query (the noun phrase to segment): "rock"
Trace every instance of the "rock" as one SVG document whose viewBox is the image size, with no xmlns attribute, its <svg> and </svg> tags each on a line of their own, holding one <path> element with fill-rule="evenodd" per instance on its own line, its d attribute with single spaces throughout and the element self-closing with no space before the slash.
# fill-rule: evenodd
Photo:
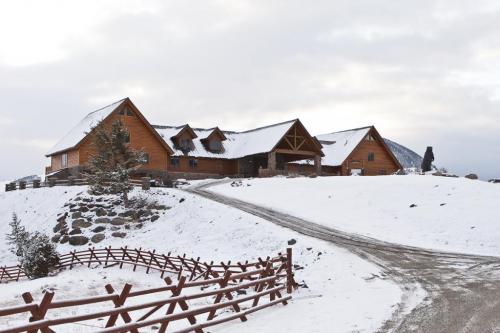
<svg viewBox="0 0 500 333">
<path fill-rule="evenodd" d="M 153 214 L 151 211 L 152 210 L 147 210 L 141 209 L 136 212 L 135 217 L 138 218 L 145 216 L 149 216 Z"/>
<path fill-rule="evenodd" d="M 69 240 L 69 236 L 67 235 L 63 235 L 60 241 L 60 244 L 64 244 L 68 242 Z"/>
<path fill-rule="evenodd" d="M 83 199 L 81 197 L 78 197 L 74 198 L 74 201 L 80 201 Z"/>
<path fill-rule="evenodd" d="M 117 226 L 122 225 L 124 225 L 127 221 L 128 223 L 128 220 L 118 217 L 114 218 L 113 218 L 110 223 L 113 225 Z"/>
<path fill-rule="evenodd" d="M 92 236 L 91 241 L 94 243 L 98 243 L 105 239 L 105 235 L 101 233 L 99 233 Z"/>
<path fill-rule="evenodd" d="M 80 206 L 79 211 L 82 212 L 88 212 L 89 210 L 89 208 L 85 206 Z"/>
<path fill-rule="evenodd" d="M 124 238 L 127 234 L 124 232 L 113 232 L 112 235 L 113 237 L 120 238 Z"/>
<path fill-rule="evenodd" d="M 417 207 L 417 205 L 416 204 L 412 204 L 408 207 L 413 208 Z"/>
<path fill-rule="evenodd" d="M 136 229 L 142 229 L 143 225 L 142 223 L 137 223 L 135 226 Z"/>
<path fill-rule="evenodd" d="M 77 211 L 73 212 L 73 213 L 71 217 L 73 218 L 71 219 L 78 219 L 82 217 L 82 213 L 80 211 Z"/>
<path fill-rule="evenodd" d="M 130 230 L 130 228 L 131 228 L 129 224 L 127 224 L 126 226 L 125 224 L 125 229 Z"/>
<path fill-rule="evenodd" d="M 63 235 L 67 235 L 69 230 L 67 227 L 68 226 L 64 227 L 65 228 L 61 229 L 59 233 Z"/>
<path fill-rule="evenodd" d="M 75 235 L 82 234 L 82 233 L 81 229 L 77 228 L 75 228 L 68 234 L 71 235 Z"/>
<path fill-rule="evenodd" d="M 121 200 L 116 200 L 111 203 L 115 206 L 117 206 L 121 205 Z"/>
<path fill-rule="evenodd" d="M 181 198 L 179 201 L 179 203 L 181 203 L 185 201 L 185 198 Z"/>
<path fill-rule="evenodd" d="M 108 216 L 112 217 L 117 216 L 117 213 L 114 211 L 108 211 Z"/>
<path fill-rule="evenodd" d="M 53 232 L 56 233 L 67 227 L 67 223 L 63 222 L 59 222 L 59 224 L 58 222 L 54 228 L 53 227 Z"/>
<path fill-rule="evenodd" d="M 151 222 L 154 222 L 160 218 L 160 216 L 158 215 L 153 215 L 151 218 Z"/>
<path fill-rule="evenodd" d="M 94 201 L 98 202 L 102 202 L 103 200 L 103 198 L 101 197 L 99 198 L 98 198 Z"/>
<path fill-rule="evenodd" d="M 102 218 L 98 218 L 94 220 L 94 223 L 99 224 L 106 224 L 111 222 L 112 221 L 108 218 L 100 217 Z"/>
<path fill-rule="evenodd" d="M 73 203 L 71 204 L 69 204 L 69 208 L 71 209 L 76 207 L 77 205 Z"/>
<path fill-rule="evenodd" d="M 466 175 L 465 178 L 473 180 L 477 180 L 478 179 L 478 175 L 473 173 Z"/>
<path fill-rule="evenodd" d="M 90 240 L 86 237 L 84 236 L 73 236 L 69 237 L 69 244 L 75 246 L 79 246 L 87 244 L 89 241 Z"/>
<path fill-rule="evenodd" d="M 288 245 L 293 245 L 297 243 L 298 242 L 294 239 L 290 239 L 288 242 Z"/>
<path fill-rule="evenodd" d="M 92 230 L 94 233 L 98 233 L 103 231 L 106 230 L 106 227 L 102 226 L 99 226 L 97 227 Z"/>
<path fill-rule="evenodd" d="M 90 198 L 83 198 L 82 201 L 84 202 L 88 202 L 86 203 L 92 202 L 92 199 Z"/>
<path fill-rule="evenodd" d="M 107 211 L 103 208 L 99 208 L 95 210 L 96 215 L 100 217 L 102 216 L 106 216 L 107 215 Z"/>
<path fill-rule="evenodd" d="M 87 228 L 93 225 L 92 224 L 92 223 L 87 221 L 83 219 L 78 219 L 72 222 L 72 228 Z"/>
<path fill-rule="evenodd" d="M 66 216 L 67 218 L 67 213 L 65 213 L 65 214 L 57 219 L 57 222 L 62 223 L 60 222 L 65 222 Z"/>
<path fill-rule="evenodd" d="M 57 234 L 55 235 L 51 238 L 52 243 L 53 242 L 54 243 L 58 243 L 60 240 L 62 236 L 59 234 Z"/>
<path fill-rule="evenodd" d="M 128 210 L 124 212 L 118 214 L 118 216 L 123 217 L 130 217 L 134 216 L 135 212 L 134 210 Z"/>
</svg>

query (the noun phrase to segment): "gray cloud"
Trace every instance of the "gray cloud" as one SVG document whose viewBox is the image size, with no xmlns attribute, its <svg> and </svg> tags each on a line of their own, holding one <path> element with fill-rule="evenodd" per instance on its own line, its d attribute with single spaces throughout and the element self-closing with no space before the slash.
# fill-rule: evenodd
<svg viewBox="0 0 500 333">
<path fill-rule="evenodd" d="M 422 153 L 427 145 L 435 145 L 438 164 L 461 173 L 476 171 L 485 178 L 500 175 L 500 157 L 491 150 L 500 144 L 496 126 L 500 120 L 500 46 L 500 13 L 496 0 L 472 4 L 467 1 L 288 1 L 182 1 L 148 2 L 142 7 L 131 1 L 130 6 L 110 2 L 105 4 L 89 3 L 84 14 L 68 9 L 51 13 L 55 23 L 65 14 L 64 21 L 87 22 L 97 16 L 95 24 L 88 24 L 83 32 L 69 33 L 67 25 L 60 25 L 61 42 L 53 59 L 18 65 L 0 62 L 0 97 L 2 101 L 0 124 L 0 150 L 13 158 L 11 165 L 6 166 L 1 177 L 8 178 L 39 171 L 45 150 L 88 112 L 128 95 L 152 122 L 167 124 L 191 123 L 196 126 L 220 126 L 227 129 L 242 129 L 299 116 L 315 134 L 374 123 L 384 135 Z M 0 54 L 12 54 L 16 46 L 0 40 Z M 34 49 L 29 50 L 33 55 L 53 53 Z M 9 12 L 9 5 L 2 4 L 2 12 Z"/>
</svg>

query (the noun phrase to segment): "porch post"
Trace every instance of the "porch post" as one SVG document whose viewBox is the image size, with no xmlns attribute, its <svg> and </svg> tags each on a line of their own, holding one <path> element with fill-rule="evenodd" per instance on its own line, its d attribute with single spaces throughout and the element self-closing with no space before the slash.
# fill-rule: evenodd
<svg viewBox="0 0 500 333">
<path fill-rule="evenodd" d="M 322 172 L 321 157 L 320 155 L 315 155 L 314 163 L 316 170 L 316 174 L 319 176 L 321 176 Z"/>
<path fill-rule="evenodd" d="M 268 169 L 271 171 L 275 171 L 276 169 L 276 153 L 277 152 L 273 151 L 268 154 Z"/>
</svg>

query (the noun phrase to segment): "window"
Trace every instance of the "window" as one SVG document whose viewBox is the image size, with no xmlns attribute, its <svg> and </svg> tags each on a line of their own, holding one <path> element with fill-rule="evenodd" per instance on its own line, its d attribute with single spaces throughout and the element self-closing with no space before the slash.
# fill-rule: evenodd
<svg viewBox="0 0 500 333">
<path fill-rule="evenodd" d="M 147 153 L 145 153 L 144 156 L 144 164 L 149 164 L 150 160 L 150 155 Z"/>
<path fill-rule="evenodd" d="M 124 108 L 123 108 L 119 111 L 119 115 L 124 115 L 126 114 L 128 116 L 133 116 L 133 112 L 127 107 Z"/>
<path fill-rule="evenodd" d="M 133 115 L 132 111 L 128 108 L 127 107 L 126 112 L 127 116 L 133 116 Z"/>
<path fill-rule="evenodd" d="M 126 143 L 130 143 L 130 133 L 127 133 L 126 138 L 125 136 L 125 141 Z"/>
<path fill-rule="evenodd" d="M 190 168 L 195 169 L 198 167 L 198 160 L 194 159 L 190 159 L 189 162 L 189 164 Z"/>
<path fill-rule="evenodd" d="M 64 168 L 68 166 L 68 157 L 67 153 L 63 153 L 65 154 L 62 154 L 61 159 L 61 167 Z"/>
<path fill-rule="evenodd" d="M 209 150 L 212 151 L 221 151 L 222 149 L 222 142 L 218 140 L 210 140 L 209 143 Z"/>
<path fill-rule="evenodd" d="M 183 150 L 189 150 L 191 149 L 192 141 L 191 139 L 186 139 L 184 138 L 180 140 L 180 148 Z"/>
<path fill-rule="evenodd" d="M 179 168 L 180 166 L 180 159 L 177 157 L 172 157 L 170 160 L 171 167 L 174 168 Z"/>
<path fill-rule="evenodd" d="M 374 161 L 375 159 L 375 154 L 373 152 L 369 152 L 368 155 L 368 161 Z"/>
<path fill-rule="evenodd" d="M 368 134 L 365 138 L 365 140 L 370 141 L 375 141 L 375 138 L 370 134 Z"/>
</svg>

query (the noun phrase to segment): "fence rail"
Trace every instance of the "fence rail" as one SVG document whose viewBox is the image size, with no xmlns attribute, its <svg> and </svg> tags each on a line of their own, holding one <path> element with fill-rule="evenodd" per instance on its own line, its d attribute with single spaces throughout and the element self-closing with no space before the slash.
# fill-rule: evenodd
<svg viewBox="0 0 500 333">
<path fill-rule="evenodd" d="M 135 271 L 139 268 L 144 269 L 147 275 L 152 271 L 159 272 L 162 278 L 168 273 L 177 275 L 178 280 L 183 276 L 190 281 L 206 280 L 230 273 L 234 274 L 243 273 L 247 271 L 261 269 L 270 265 L 280 280 L 285 280 L 288 293 L 295 285 L 292 262 L 292 249 L 288 248 L 285 254 L 280 253 L 275 257 L 260 258 L 253 262 L 238 262 L 234 263 L 230 261 L 217 263 L 213 262 L 208 263 L 200 260 L 200 258 L 190 258 L 185 255 L 160 254 L 154 251 L 125 247 L 118 248 L 90 248 L 80 251 L 73 251 L 59 257 L 59 263 L 55 270 L 72 269 L 78 266 L 85 266 L 89 267 L 93 264 L 101 265 L 105 267 L 116 266 L 120 268 L 128 267 Z M 0 267 L 0 283 L 18 281 L 27 277 L 21 265 Z"/>
<path fill-rule="evenodd" d="M 109 284 L 105 286 L 106 294 L 83 298 L 59 300 L 54 301 L 54 292 L 46 291 L 40 302 L 36 304 L 30 292 L 21 295 L 26 304 L 3 309 L 0 309 L 0 320 L 4 317 L 25 315 L 29 318 L 26 323 L 4 329 L 0 328 L 0 333 L 36 332 L 49 333 L 55 332 L 55 327 L 84 322 L 95 325 L 102 323 L 98 332 L 108 333 L 128 332 L 139 333 L 137 329 L 160 324 L 158 332 L 167 332 L 170 323 L 186 319 L 190 325 L 174 332 L 191 332 L 204 333 L 203 329 L 233 320 L 246 321 L 249 314 L 280 303 L 284 305 L 291 299 L 291 295 L 282 295 L 287 286 L 280 284 L 280 278 L 270 259 L 265 266 L 238 273 L 228 270 L 222 275 L 199 281 L 188 281 L 187 276 L 181 276 L 175 285 L 169 277 L 164 278 L 165 286 L 151 289 L 132 291 L 132 285 L 126 284 L 119 293 Z M 126 305 L 127 300 L 148 295 L 147 299 L 140 302 L 135 301 L 133 305 Z M 83 313 L 77 309 L 84 305 L 93 305 L 92 312 Z M 201 292 L 185 292 L 193 288 L 200 288 Z M 197 305 L 190 307 L 189 301 L 196 301 Z M 65 310 L 72 315 L 66 316 L 61 309 Z M 160 309 L 165 313 L 158 317 Z M 102 307 L 106 309 L 94 310 Z"/>
</svg>

